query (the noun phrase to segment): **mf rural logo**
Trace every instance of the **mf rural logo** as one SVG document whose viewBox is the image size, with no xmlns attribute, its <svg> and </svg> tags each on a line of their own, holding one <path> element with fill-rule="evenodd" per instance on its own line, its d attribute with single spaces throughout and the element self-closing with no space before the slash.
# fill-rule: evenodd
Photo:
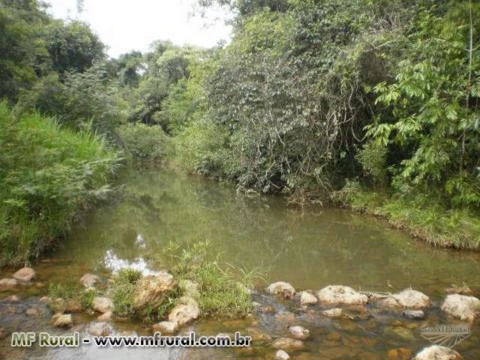
<svg viewBox="0 0 480 360">
<path fill-rule="evenodd" d="M 440 325 L 442 326 L 427 327 L 420 329 L 421 336 L 432 343 L 452 348 L 471 336 L 471 329 L 468 327 L 460 326 L 456 326 Z"/>
</svg>

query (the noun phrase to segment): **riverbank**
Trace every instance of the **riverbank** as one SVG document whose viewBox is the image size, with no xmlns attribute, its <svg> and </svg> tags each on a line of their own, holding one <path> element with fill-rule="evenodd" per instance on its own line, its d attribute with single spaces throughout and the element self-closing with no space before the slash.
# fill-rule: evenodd
<svg viewBox="0 0 480 360">
<path fill-rule="evenodd" d="M 448 210 L 433 201 L 428 202 L 421 198 L 417 199 L 394 197 L 381 192 L 368 191 L 356 185 L 338 192 L 334 197 L 337 203 L 352 210 L 386 220 L 389 225 L 406 233 L 435 247 L 480 251 L 480 217 L 467 210 L 453 209 Z"/>
<path fill-rule="evenodd" d="M 111 191 L 110 181 L 117 169 L 119 161 L 119 154 L 107 147 L 103 139 L 91 133 L 73 131 L 65 127 L 61 128 L 52 118 L 47 118 L 35 113 L 23 115 L 18 119 L 5 102 L 0 102 L 0 143 L 2 147 L 2 153 L 0 157 L 0 181 L 2 185 L 0 189 L 0 266 L 24 264 L 39 257 L 44 250 L 50 247 L 66 234 L 74 221 L 97 201 L 105 199 Z"/>
</svg>

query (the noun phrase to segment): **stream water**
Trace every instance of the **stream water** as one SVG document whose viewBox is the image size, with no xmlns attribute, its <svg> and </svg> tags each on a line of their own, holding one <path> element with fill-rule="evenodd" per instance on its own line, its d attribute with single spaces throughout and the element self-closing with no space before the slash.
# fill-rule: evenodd
<svg viewBox="0 0 480 360">
<path fill-rule="evenodd" d="M 362 318 L 358 321 L 325 319 L 312 312 L 303 312 L 293 304 L 284 303 L 260 293 L 255 296 L 256 302 L 273 307 L 279 312 L 289 310 L 296 316 L 295 320 L 311 330 L 312 336 L 306 343 L 307 348 L 294 358 L 303 359 L 385 359 L 390 349 L 402 347 L 417 351 L 429 343 L 418 335 L 418 328 L 427 324 L 445 324 L 450 322 L 436 309 L 445 295 L 445 288 L 466 283 L 478 297 L 480 293 L 480 253 L 436 249 L 410 238 L 402 232 L 391 229 L 383 222 L 344 210 L 315 208 L 300 210 L 286 207 L 282 197 L 249 196 L 236 193 L 233 186 L 187 175 L 174 170 L 129 171 L 121 179 L 123 196 L 113 203 L 100 207 L 74 228 L 71 233 L 48 258 L 35 265 L 39 284 L 15 292 L 23 300 L 7 315 L 6 308 L 13 306 L 6 300 L 0 301 L 0 326 L 10 331 L 51 330 L 47 320 L 18 317 L 39 297 L 46 294 L 48 283 L 79 279 L 86 271 L 106 275 L 125 266 L 140 268 L 145 273 L 171 267 L 171 263 L 164 250 L 171 243 L 186 245 L 193 242 L 209 240 L 213 250 L 223 263 L 264 274 L 267 283 L 280 280 L 288 281 L 297 289 L 317 290 L 329 284 L 341 284 L 368 291 L 398 291 L 410 286 L 432 297 L 434 306 L 426 320 L 421 322 L 406 321 L 400 317 L 379 315 Z M 240 357 L 271 358 L 275 352 L 266 341 L 260 341 L 249 351 L 211 349 L 207 350 L 150 350 L 102 349 L 86 346 L 74 350 L 56 349 L 17 350 L 8 348 L 7 340 L 1 340 L 0 350 L 10 358 L 61 359 L 65 358 L 92 359 L 115 358 L 170 359 L 236 358 Z M 212 334 L 241 331 L 253 326 L 275 338 L 285 333 L 286 325 L 274 314 L 258 314 L 257 318 L 240 321 L 201 320 L 190 328 L 204 334 Z M 456 349 L 467 359 L 480 359 L 479 323 L 472 326 L 472 336 Z M 150 331 L 144 324 L 119 322 L 114 324 L 116 333 L 126 330 L 145 334 Z M 328 337 L 333 332 L 341 337 Z M 0 298 L 11 294 L 6 291 Z"/>
</svg>

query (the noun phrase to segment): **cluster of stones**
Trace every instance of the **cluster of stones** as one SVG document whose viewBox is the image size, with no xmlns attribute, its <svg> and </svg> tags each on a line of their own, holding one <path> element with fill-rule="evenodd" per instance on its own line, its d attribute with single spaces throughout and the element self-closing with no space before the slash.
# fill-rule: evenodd
<svg viewBox="0 0 480 360">
<path fill-rule="evenodd" d="M 135 313 L 139 315 L 146 314 L 148 308 L 159 307 L 166 298 L 167 294 L 178 286 L 182 288 L 184 296 L 179 299 L 169 314 L 167 319 L 153 326 L 154 331 L 169 334 L 177 332 L 179 328 L 191 322 L 200 316 L 200 309 L 196 299 L 199 295 L 198 285 L 190 281 L 184 281 L 179 284 L 170 273 L 164 271 L 155 275 L 145 276 L 138 280 L 134 294 L 133 307 Z M 52 299 L 44 295 L 40 300 L 51 308 L 53 312 L 51 322 L 54 327 L 69 328 L 75 324 L 72 314 L 88 311 L 97 315 L 96 321 L 91 323 L 87 328 L 90 334 L 96 336 L 105 336 L 111 334 L 113 329 L 108 323 L 112 319 L 114 312 L 114 302 L 107 296 L 97 296 L 93 298 L 91 309 L 85 309 L 80 301 L 76 299 L 67 300 L 60 298 Z M 0 279 L 0 290 L 10 290 L 21 284 L 30 284 L 35 275 L 35 271 L 30 268 L 22 268 L 10 278 Z M 80 278 L 80 282 L 86 290 L 94 290 L 100 281 L 99 277 L 93 274 L 87 273 Z M 33 309 L 29 309 L 26 314 L 33 316 Z M 12 302 L 16 297 L 12 295 Z"/>
<path fill-rule="evenodd" d="M 362 306 L 373 303 L 376 307 L 402 311 L 402 315 L 408 319 L 420 320 L 425 318 L 425 312 L 432 304 L 430 298 L 422 292 L 408 288 L 395 294 L 384 293 L 359 292 L 348 286 L 336 285 L 327 286 L 316 292 L 304 291 L 297 293 L 294 287 L 286 282 L 275 282 L 268 286 L 266 292 L 287 299 L 298 299 L 301 305 L 305 307 L 311 305 L 320 304 L 329 308 L 322 311 L 322 315 L 332 318 L 340 318 L 344 316 L 343 306 Z M 480 314 L 480 300 L 476 297 L 455 293 L 446 296 L 441 308 L 446 314 L 459 320 L 473 322 Z M 275 356 L 276 360 L 285 360 L 290 358 L 288 351 L 295 351 L 304 348 L 303 340 L 309 337 L 310 331 L 299 326 L 290 326 L 289 331 L 289 337 L 282 337 L 275 340 L 272 346 L 278 350 Z M 425 348 L 412 359 L 419 360 L 448 359 L 455 360 L 463 358 L 457 352 L 449 348 L 435 345 Z"/>
</svg>

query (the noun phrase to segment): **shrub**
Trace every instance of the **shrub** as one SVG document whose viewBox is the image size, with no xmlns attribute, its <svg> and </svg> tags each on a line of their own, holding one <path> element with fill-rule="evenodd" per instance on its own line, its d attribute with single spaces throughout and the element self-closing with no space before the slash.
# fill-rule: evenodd
<svg viewBox="0 0 480 360">
<path fill-rule="evenodd" d="M 165 156 L 168 150 L 168 138 L 160 126 L 150 126 L 140 123 L 134 124 L 127 124 L 119 127 L 118 132 L 122 143 L 127 152 L 134 160 L 145 161 L 152 161 L 154 162 L 162 160 Z"/>
<path fill-rule="evenodd" d="M 47 247 L 51 246 L 54 240 L 67 232 L 72 222 L 77 219 L 82 212 L 91 207 L 94 202 L 105 198 L 111 191 L 109 181 L 117 168 L 119 161 L 117 153 L 107 150 L 102 139 L 89 133 L 72 131 L 60 128 L 57 124 L 37 114 L 22 115 L 20 119 L 15 119 L 5 103 L 0 103 L 0 145 L 2 149 L 0 156 L 0 220 L 2 227 L 0 234 L 0 265 L 23 263 L 36 257 Z"/>
</svg>

